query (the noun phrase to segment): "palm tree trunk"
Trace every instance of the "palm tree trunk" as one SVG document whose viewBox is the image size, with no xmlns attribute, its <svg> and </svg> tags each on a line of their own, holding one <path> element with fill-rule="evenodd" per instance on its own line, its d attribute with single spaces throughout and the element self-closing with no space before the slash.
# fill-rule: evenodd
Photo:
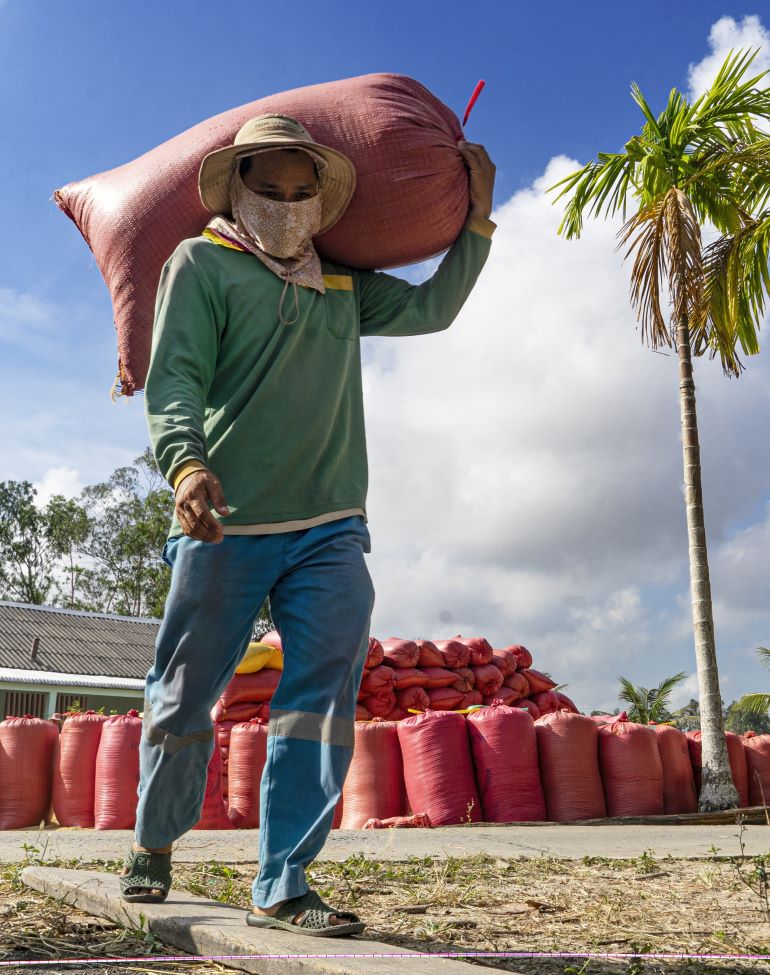
<svg viewBox="0 0 770 975">
<path fill-rule="evenodd" d="M 738 796 L 733 782 L 726 745 L 714 634 L 712 602 L 702 496 L 701 469 L 694 382 L 687 315 L 681 315 L 678 322 L 677 337 L 680 371 L 680 400 L 692 608 L 696 664 L 698 678 L 702 739 L 702 783 L 698 807 L 702 811 L 721 810 L 738 807 Z"/>
</svg>

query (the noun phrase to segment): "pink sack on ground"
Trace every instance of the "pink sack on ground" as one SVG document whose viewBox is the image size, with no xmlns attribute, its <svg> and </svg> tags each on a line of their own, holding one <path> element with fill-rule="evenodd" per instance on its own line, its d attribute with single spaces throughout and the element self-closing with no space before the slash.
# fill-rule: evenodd
<svg viewBox="0 0 770 975">
<path fill-rule="evenodd" d="M 468 211 L 468 181 L 464 163 L 456 144 L 463 134 L 456 115 L 418 82 L 397 74 L 372 74 L 278 93 L 227 111 L 203 122 L 120 167 L 68 185 L 54 194 L 58 206 L 75 222 L 92 251 L 113 298 L 123 390 L 128 395 L 142 388 L 148 366 L 154 303 L 161 267 L 182 239 L 198 235 L 210 218 L 198 198 L 197 179 L 200 162 L 207 153 L 232 143 L 235 133 L 248 119 L 263 113 L 279 113 L 299 119 L 317 141 L 341 151 L 351 159 L 357 172 L 356 192 L 348 209 L 338 224 L 316 241 L 320 254 L 330 260 L 363 268 L 387 268 L 421 261 L 446 250 L 459 234 Z"/>
<path fill-rule="evenodd" d="M 22 717 L 9 717 L 0 723 L 0 830 L 39 827 L 47 818 L 50 810 L 52 773 L 59 734 L 56 725 L 52 722 L 26 715 Z"/>
<path fill-rule="evenodd" d="M 698 808 L 698 800 L 690 758 L 687 738 L 684 732 L 671 726 L 659 724 L 652 726 L 656 735 L 663 773 L 663 810 L 665 814 L 672 814 L 696 812 Z"/>
<path fill-rule="evenodd" d="M 228 818 L 235 828 L 257 828 L 259 824 L 260 782 L 266 760 L 267 746 L 267 724 L 258 718 L 245 723 L 239 723 L 232 729 L 230 752 L 228 763 Z"/>
<path fill-rule="evenodd" d="M 770 806 L 770 734 L 744 736 L 744 744 L 747 766 L 749 785 L 749 804 L 753 806 L 763 805 Z"/>
<path fill-rule="evenodd" d="M 494 704 L 467 715 L 467 725 L 472 751 L 476 780 L 486 821 L 494 822 L 544 821 L 546 814 L 545 801 L 540 781 L 535 726 L 530 716 L 520 709 Z"/>
<path fill-rule="evenodd" d="M 206 830 L 232 829 L 232 825 L 228 817 L 226 806 L 223 795 L 222 764 L 220 751 L 219 747 L 214 747 L 208 766 L 201 815 L 193 829 Z"/>
<path fill-rule="evenodd" d="M 374 720 L 367 723 L 360 723 L 355 726 L 355 742 L 352 760 L 343 788 L 343 813 L 340 829 L 361 829 L 366 821 L 372 817 L 383 818 L 403 815 L 407 810 L 407 803 L 401 750 L 398 739 L 397 727 L 394 722 Z"/>
<path fill-rule="evenodd" d="M 563 822 L 606 817 L 606 807 L 598 760 L 598 727 L 590 718 L 565 711 L 558 711 L 538 719 L 535 724 L 541 780 L 546 803 L 548 821 Z"/>
<path fill-rule="evenodd" d="M 598 729 L 598 750 L 600 771 L 603 784 L 608 817 L 659 815 L 663 814 L 663 772 L 656 734 L 652 727 L 628 721 L 616 721 L 601 725 Z"/>
<path fill-rule="evenodd" d="M 94 824 L 96 830 L 134 829 L 138 797 L 137 792 L 139 781 L 139 750 L 143 723 L 137 710 L 131 709 L 127 714 L 108 717 L 103 725 L 96 759 L 95 780 Z"/>
<path fill-rule="evenodd" d="M 456 713 L 431 711 L 398 722 L 397 731 L 403 757 L 406 791 L 411 810 L 427 813 L 434 826 L 457 825 L 462 822 L 476 822 L 484 820 L 474 776 L 465 717 Z"/>
<path fill-rule="evenodd" d="M 54 764 L 53 785 L 53 807 L 57 822 L 63 826 L 94 827 L 95 768 L 99 744 L 104 723 L 107 719 L 105 715 L 88 711 L 69 716 L 64 721 L 59 738 L 59 743 Z"/>
</svg>

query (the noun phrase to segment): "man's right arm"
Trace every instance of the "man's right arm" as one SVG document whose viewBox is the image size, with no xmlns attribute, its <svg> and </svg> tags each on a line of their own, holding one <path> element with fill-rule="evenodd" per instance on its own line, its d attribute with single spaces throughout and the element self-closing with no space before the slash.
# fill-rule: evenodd
<svg viewBox="0 0 770 975">
<path fill-rule="evenodd" d="M 161 472 L 175 490 L 177 515 L 185 534 L 207 541 L 220 540 L 221 529 L 209 511 L 209 503 L 224 515 L 227 511 L 218 479 L 209 471 L 206 440 L 203 421 L 207 394 L 213 377 L 219 344 L 218 325 L 222 320 L 223 310 L 203 271 L 184 249 L 178 249 L 163 268 L 157 298 L 150 365 L 145 386 L 145 410 L 154 454 Z"/>
</svg>

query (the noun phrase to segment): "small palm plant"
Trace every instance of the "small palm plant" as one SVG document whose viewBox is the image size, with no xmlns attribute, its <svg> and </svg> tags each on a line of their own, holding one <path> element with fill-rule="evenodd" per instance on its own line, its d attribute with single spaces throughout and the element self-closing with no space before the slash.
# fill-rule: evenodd
<svg viewBox="0 0 770 975">
<path fill-rule="evenodd" d="M 687 673 L 681 672 L 667 678 L 657 687 L 650 689 L 635 686 L 625 677 L 618 677 L 621 687 L 619 699 L 630 704 L 627 713 L 630 721 L 646 724 L 651 721 L 658 722 L 667 720 L 670 716 L 668 709 L 669 698 L 675 686 L 687 677 Z"/>
<path fill-rule="evenodd" d="M 631 92 L 645 119 L 641 130 L 628 141 L 621 153 L 604 153 L 557 184 L 558 198 L 568 197 L 559 233 L 570 239 L 580 237 L 585 217 L 610 216 L 636 208 L 620 232 L 620 245 L 634 258 L 631 280 L 631 300 L 640 320 L 642 339 L 654 349 L 671 346 L 678 352 L 680 401 L 694 639 L 703 735 L 703 771 L 700 810 L 728 809 L 738 804 L 726 750 L 718 675 L 701 481 L 701 469 L 692 354 L 718 356 L 725 374 L 738 376 L 743 367 L 738 354 L 753 355 L 759 351 L 758 332 L 770 286 L 770 140 L 764 131 L 770 118 L 770 89 L 759 85 L 767 72 L 752 77 L 747 73 L 758 51 L 738 52 L 729 55 L 708 91 L 692 102 L 674 88 L 662 113 L 655 115 L 636 84 Z M 719 235 L 708 245 L 704 243 L 703 230 Z M 662 309 L 670 303 L 670 318 Z"/>
<path fill-rule="evenodd" d="M 738 702 L 741 708 L 751 713 L 758 714 L 767 714 L 770 710 L 770 694 L 766 693 L 755 693 L 743 696 Z M 757 654 L 763 664 L 770 669 L 770 648 L 760 646 L 757 650 Z"/>
</svg>

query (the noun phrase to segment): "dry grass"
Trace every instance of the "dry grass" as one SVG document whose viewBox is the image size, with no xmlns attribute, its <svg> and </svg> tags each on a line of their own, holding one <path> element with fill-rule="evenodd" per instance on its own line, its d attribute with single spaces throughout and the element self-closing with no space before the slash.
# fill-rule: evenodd
<svg viewBox="0 0 770 975">
<path fill-rule="evenodd" d="M 396 863 L 355 856 L 342 863 L 316 863 L 309 871 L 312 884 L 332 903 L 358 911 L 368 923 L 367 936 L 388 944 L 424 951 L 516 951 L 629 952 L 642 956 L 649 952 L 768 954 L 770 930 L 765 867 L 770 867 L 770 856 L 657 861 L 650 851 L 633 860 L 586 858 L 581 862 L 544 857 L 504 860 L 481 856 L 441 860 L 415 858 Z M 19 867 L 7 870 L 0 886 L 1 927 L 0 958 L 40 958 L 56 956 L 160 954 L 164 949 L 143 931 L 128 932 L 77 913 L 20 886 Z M 483 962 L 506 971 L 543 975 L 593 975 L 659 973 L 713 973 L 739 975 L 768 969 L 766 963 L 645 960 L 641 957 L 627 962 L 593 959 L 515 959 Z M 254 867 L 207 863 L 175 866 L 175 886 L 216 900 L 248 905 Z M 219 965 L 153 965 L 120 970 L 211 973 L 224 971 Z M 83 868 L 116 870 L 117 863 L 79 863 Z"/>
</svg>

